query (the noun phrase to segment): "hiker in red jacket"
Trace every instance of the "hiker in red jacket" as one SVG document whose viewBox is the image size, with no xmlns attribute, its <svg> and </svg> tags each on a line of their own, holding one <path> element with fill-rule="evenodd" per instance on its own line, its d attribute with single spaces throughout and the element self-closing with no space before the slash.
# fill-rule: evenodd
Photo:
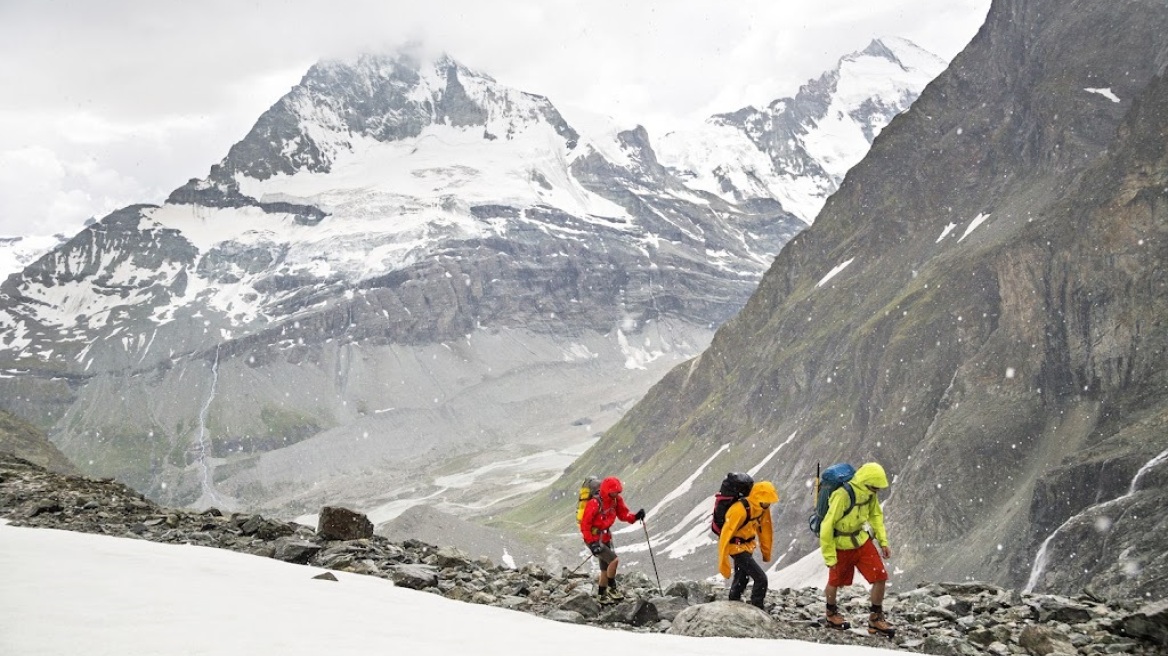
<svg viewBox="0 0 1168 656">
<path fill-rule="evenodd" d="M 592 554 L 596 556 L 600 564 L 597 599 L 602 604 L 609 604 L 624 598 L 617 589 L 616 574 L 619 560 L 613 548 L 610 529 L 617 518 L 630 524 L 645 518 L 645 511 L 641 509 L 632 514 L 621 497 L 622 485 L 617 477 L 608 477 L 601 482 L 599 498 L 594 498 L 588 501 L 580 522 L 580 529 L 584 540 Z"/>
</svg>

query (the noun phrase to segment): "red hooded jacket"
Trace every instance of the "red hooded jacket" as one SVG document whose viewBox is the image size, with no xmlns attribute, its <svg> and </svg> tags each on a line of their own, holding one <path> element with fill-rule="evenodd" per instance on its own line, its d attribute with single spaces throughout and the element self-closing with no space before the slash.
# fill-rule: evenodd
<svg viewBox="0 0 1168 656">
<path fill-rule="evenodd" d="M 611 542 L 610 528 L 617 518 L 631 524 L 636 521 L 635 515 L 631 513 L 620 495 L 623 489 L 620 480 L 615 477 L 608 477 L 601 482 L 599 498 L 593 498 L 587 502 L 580 524 L 580 529 L 585 543 L 592 543 L 599 540 L 605 543 Z"/>
</svg>

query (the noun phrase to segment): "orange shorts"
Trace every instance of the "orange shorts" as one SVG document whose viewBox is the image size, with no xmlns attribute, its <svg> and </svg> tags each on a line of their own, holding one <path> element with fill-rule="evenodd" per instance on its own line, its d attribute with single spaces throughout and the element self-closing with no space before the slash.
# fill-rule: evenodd
<svg viewBox="0 0 1168 656">
<path fill-rule="evenodd" d="M 889 578 L 883 562 L 875 544 L 875 540 L 870 539 L 857 549 L 843 550 L 837 550 L 837 562 L 829 571 L 828 585 L 834 587 L 848 586 L 852 584 L 854 571 L 858 570 L 868 583 L 873 583 L 885 581 Z"/>
</svg>

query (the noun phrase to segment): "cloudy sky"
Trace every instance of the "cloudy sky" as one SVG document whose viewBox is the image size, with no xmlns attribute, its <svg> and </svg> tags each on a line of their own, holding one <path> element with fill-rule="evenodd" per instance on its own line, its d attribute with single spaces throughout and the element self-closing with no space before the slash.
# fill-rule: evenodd
<svg viewBox="0 0 1168 656">
<path fill-rule="evenodd" d="M 640 123 L 655 133 L 702 121 L 707 116 L 795 94 L 799 85 L 833 67 L 840 56 L 862 49 L 876 36 L 902 36 L 948 60 L 964 47 L 983 22 L 991 0 L 733 0 L 586 0 L 432 0 L 406 3 L 400 0 L 205 0 L 198 2 L 151 0 L 0 0 L 0 236 L 75 232 L 84 220 L 136 202 L 158 202 L 191 177 L 202 177 L 317 60 L 417 43 L 443 51 L 507 85 L 549 97 L 556 105 L 573 106 L 608 115 L 630 125 Z"/>
</svg>

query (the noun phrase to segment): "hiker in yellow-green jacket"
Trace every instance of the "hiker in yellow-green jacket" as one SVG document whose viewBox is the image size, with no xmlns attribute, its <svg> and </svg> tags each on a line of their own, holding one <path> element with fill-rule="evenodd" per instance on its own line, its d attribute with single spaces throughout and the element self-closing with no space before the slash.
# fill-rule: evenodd
<svg viewBox="0 0 1168 656">
<path fill-rule="evenodd" d="M 756 546 L 760 548 L 763 562 L 769 562 L 771 558 L 773 533 L 770 505 L 778 501 L 778 496 L 773 484 L 767 481 L 761 481 L 754 484 L 744 502 L 736 502 L 726 510 L 725 519 L 719 535 L 719 571 L 724 578 L 731 578 L 731 560 L 733 560 L 733 573 L 728 598 L 733 602 L 741 599 L 749 580 L 753 580 L 750 603 L 762 610 L 768 586 L 768 580 L 765 572 L 752 556 Z"/>
<path fill-rule="evenodd" d="M 883 466 L 876 463 L 866 463 L 857 469 L 853 478 L 831 494 L 827 512 L 820 526 L 820 545 L 825 564 L 830 568 L 828 582 L 825 591 L 827 626 L 834 628 L 845 628 L 849 625 L 837 608 L 837 592 L 839 587 L 852 584 L 854 571 L 858 570 L 871 585 L 870 598 L 869 633 L 891 636 L 896 632 L 886 620 L 882 606 L 888 574 L 881 557 L 890 558 L 891 553 L 883 519 L 883 514 L 877 494 L 890 486 Z M 854 494 L 854 506 L 851 496 L 843 486 L 850 486 Z M 865 529 L 866 525 L 871 527 L 871 534 Z M 874 542 L 879 544 L 879 553 Z"/>
</svg>

